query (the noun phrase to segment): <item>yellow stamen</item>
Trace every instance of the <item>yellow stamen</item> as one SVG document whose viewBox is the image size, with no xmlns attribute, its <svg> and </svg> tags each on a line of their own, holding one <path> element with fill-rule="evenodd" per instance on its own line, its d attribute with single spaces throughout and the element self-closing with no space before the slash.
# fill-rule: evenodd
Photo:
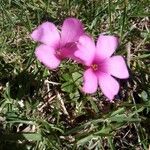
<svg viewBox="0 0 150 150">
<path fill-rule="evenodd" d="M 98 70 L 98 65 L 96 64 L 92 64 L 92 66 L 90 67 L 92 67 L 94 71 Z"/>
</svg>

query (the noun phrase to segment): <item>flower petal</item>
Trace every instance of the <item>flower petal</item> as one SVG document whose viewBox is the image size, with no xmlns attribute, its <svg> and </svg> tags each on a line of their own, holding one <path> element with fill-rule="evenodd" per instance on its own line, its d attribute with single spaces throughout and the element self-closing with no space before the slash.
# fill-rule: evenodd
<svg viewBox="0 0 150 150">
<path fill-rule="evenodd" d="M 46 23 L 43 23 L 36 28 L 38 29 L 36 29 L 32 32 L 31 36 L 34 41 L 40 42 L 44 44 L 56 47 L 58 46 L 60 40 L 60 36 L 58 31 L 56 27 L 53 23 L 49 22 L 44 22 Z"/>
<path fill-rule="evenodd" d="M 84 80 L 84 84 L 82 90 L 86 93 L 95 93 L 97 89 L 98 85 L 98 82 L 97 77 L 94 73 L 90 67 L 89 69 L 87 69 L 84 73 L 84 78 L 83 76 Z"/>
<path fill-rule="evenodd" d="M 35 54 L 39 61 L 43 63 L 44 65 L 50 69 L 56 69 L 60 63 L 60 61 L 55 55 L 55 51 L 52 47 L 45 45 L 41 44 L 43 45 L 40 45 L 40 46 L 36 48 L 35 53 Z"/>
<path fill-rule="evenodd" d="M 100 73 L 98 78 L 99 82 L 99 85 L 104 95 L 110 100 L 112 100 L 114 97 L 119 91 L 119 83 L 111 76 L 105 73 Z"/>
<path fill-rule="evenodd" d="M 75 51 L 77 50 L 77 46 L 76 43 L 72 42 L 74 43 L 67 43 L 61 50 L 62 59 L 63 58 L 70 58 L 76 61 L 80 61 L 79 60 L 78 58 L 74 56 Z"/>
<path fill-rule="evenodd" d="M 95 50 L 96 50 L 94 41 L 93 40 L 93 39 L 86 35 L 84 35 L 79 38 L 79 42 L 77 43 L 77 47 L 78 49 L 75 53 L 74 55 L 78 58 L 82 60 L 83 61 L 85 65 L 90 66 L 94 59 L 95 55 Z"/>
<path fill-rule="evenodd" d="M 122 56 L 114 56 L 112 57 L 107 60 L 105 60 L 107 61 L 103 64 L 106 65 L 106 69 L 108 73 L 116 77 L 121 79 L 125 79 L 129 77 L 129 73 L 125 62 Z"/>
<path fill-rule="evenodd" d="M 73 18 L 69 18 L 65 20 L 62 27 L 61 36 L 61 41 L 62 45 L 63 45 L 67 44 L 65 43 L 76 42 L 80 36 L 84 34 L 84 31 L 82 23 L 77 19 Z"/>
<path fill-rule="evenodd" d="M 100 35 L 97 42 L 96 48 L 97 48 L 96 52 L 99 57 L 103 59 L 108 58 L 114 53 L 117 47 L 119 42 L 117 37 L 109 35 Z"/>
</svg>

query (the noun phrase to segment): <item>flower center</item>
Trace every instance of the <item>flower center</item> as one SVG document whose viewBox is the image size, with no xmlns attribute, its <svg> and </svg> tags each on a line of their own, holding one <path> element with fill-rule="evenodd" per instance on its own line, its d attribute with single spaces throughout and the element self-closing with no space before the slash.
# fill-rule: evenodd
<svg viewBox="0 0 150 150">
<path fill-rule="evenodd" d="M 97 71 L 98 69 L 98 65 L 96 64 L 92 64 L 91 66 L 94 71 Z"/>
<path fill-rule="evenodd" d="M 62 59 L 63 58 L 61 49 L 60 48 L 56 50 L 55 53 L 56 57 L 60 59 Z"/>
<path fill-rule="evenodd" d="M 61 54 L 60 49 L 58 50 L 56 50 L 56 54 L 57 56 L 61 56 Z"/>
</svg>

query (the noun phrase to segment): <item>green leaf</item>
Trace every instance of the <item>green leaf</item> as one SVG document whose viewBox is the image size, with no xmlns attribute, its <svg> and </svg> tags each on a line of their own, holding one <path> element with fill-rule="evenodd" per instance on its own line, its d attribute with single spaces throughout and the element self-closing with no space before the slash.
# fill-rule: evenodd
<svg viewBox="0 0 150 150">
<path fill-rule="evenodd" d="M 66 82 L 62 84 L 61 87 L 62 91 L 69 93 L 73 93 L 74 91 L 74 84 L 71 82 Z"/>
<path fill-rule="evenodd" d="M 81 84 L 82 80 L 81 76 L 82 77 L 83 76 L 79 73 L 77 72 L 73 72 L 75 73 L 72 73 L 72 76 L 73 80 L 77 86 Z"/>
<path fill-rule="evenodd" d="M 112 113 L 111 116 L 114 116 L 118 114 L 123 114 L 125 112 L 125 108 L 123 107 L 121 108 L 120 108 Z"/>
<path fill-rule="evenodd" d="M 1 141 L 13 141 L 22 140 L 35 141 L 39 141 L 43 138 L 41 138 L 41 134 L 37 133 L 11 133 L 7 134 L 1 134 L 0 137 Z"/>
</svg>

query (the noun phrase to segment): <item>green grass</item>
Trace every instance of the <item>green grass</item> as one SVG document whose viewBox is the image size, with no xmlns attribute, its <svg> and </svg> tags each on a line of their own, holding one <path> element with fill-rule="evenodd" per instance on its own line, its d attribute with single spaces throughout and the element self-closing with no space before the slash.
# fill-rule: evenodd
<svg viewBox="0 0 150 150">
<path fill-rule="evenodd" d="M 106 0 L 50 0 L 1 0 L 0 3 L 0 149 L 5 150 L 18 150 L 22 149 L 27 150 L 56 150 L 80 149 L 97 150 L 134 149 L 147 150 L 150 143 L 150 77 L 150 8 L 150 4 L 149 0 Z M 128 80 L 120 81 L 121 87 L 119 94 L 113 103 L 107 102 L 105 97 L 99 91 L 94 95 L 85 95 L 79 91 L 82 80 L 82 70 L 80 66 L 70 61 L 64 61 L 60 66 L 59 70 L 51 71 L 47 69 L 37 61 L 34 55 L 36 44 L 30 38 L 30 33 L 41 23 L 46 20 L 54 22 L 57 25 L 61 25 L 64 19 L 70 16 L 78 18 L 84 23 L 86 31 L 96 39 L 101 32 L 111 33 L 117 35 L 120 39 L 120 45 L 115 54 L 125 55 L 130 71 L 130 77 Z"/>
</svg>

